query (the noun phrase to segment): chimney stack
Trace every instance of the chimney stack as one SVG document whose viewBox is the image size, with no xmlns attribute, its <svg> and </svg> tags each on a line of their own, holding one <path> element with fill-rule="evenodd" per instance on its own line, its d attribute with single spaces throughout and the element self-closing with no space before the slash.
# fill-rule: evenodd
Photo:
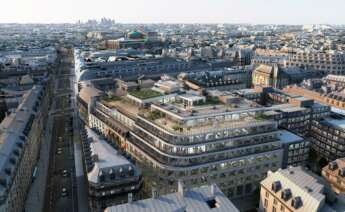
<svg viewBox="0 0 345 212">
<path fill-rule="evenodd" d="M 133 201 L 133 194 L 132 193 L 128 193 L 128 203 L 132 203 Z"/>
<path fill-rule="evenodd" d="M 182 180 L 178 180 L 178 193 L 182 196 L 184 196 L 184 184 Z"/>
<path fill-rule="evenodd" d="M 154 199 L 158 198 L 159 194 L 158 195 L 158 191 L 156 187 L 157 186 L 152 186 L 152 198 Z"/>
<path fill-rule="evenodd" d="M 210 190 L 211 188 L 211 195 L 214 196 L 215 196 L 216 192 L 216 184 L 214 183 L 212 183 L 211 186 Z"/>
</svg>

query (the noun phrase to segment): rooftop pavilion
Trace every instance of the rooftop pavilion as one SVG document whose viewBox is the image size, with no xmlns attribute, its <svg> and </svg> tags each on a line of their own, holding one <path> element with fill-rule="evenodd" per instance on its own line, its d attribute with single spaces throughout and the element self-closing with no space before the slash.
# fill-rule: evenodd
<svg viewBox="0 0 345 212">
<path fill-rule="evenodd" d="M 264 118 L 263 113 L 266 109 L 252 105 L 250 101 L 242 99 L 236 104 L 223 104 L 215 97 L 210 101 L 210 97 L 183 95 L 176 97 L 176 100 L 168 103 L 158 103 L 156 102 L 151 105 L 150 111 L 146 112 L 140 113 L 139 119 L 158 126 L 163 129 L 174 133 L 180 133 L 185 134 L 205 132 L 215 130 L 256 126 L 266 125 L 273 122 Z M 186 101 L 195 101 L 192 105 L 186 103 Z"/>
<path fill-rule="evenodd" d="M 171 101 L 167 103 L 162 103 L 156 102 L 151 106 L 151 110 L 158 110 L 171 116 L 173 116 L 179 119 L 195 119 L 200 117 L 217 116 L 217 114 L 222 114 L 237 113 L 240 111 L 255 111 L 260 108 L 258 108 L 251 103 L 253 102 L 243 99 L 239 100 L 236 104 L 223 104 L 217 97 L 196 95 L 190 94 L 185 94 L 176 96 L 175 101 Z"/>
</svg>

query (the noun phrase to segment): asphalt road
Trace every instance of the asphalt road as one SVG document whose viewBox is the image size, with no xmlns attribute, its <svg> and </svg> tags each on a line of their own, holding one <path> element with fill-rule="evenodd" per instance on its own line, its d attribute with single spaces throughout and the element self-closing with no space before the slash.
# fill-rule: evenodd
<svg viewBox="0 0 345 212">
<path fill-rule="evenodd" d="M 74 154 L 73 131 L 73 120 L 72 111 L 69 109 L 73 107 L 71 103 L 72 92 L 70 88 L 70 78 L 69 74 L 71 69 L 72 64 L 65 62 L 60 65 L 60 67 L 58 71 L 55 85 L 54 110 L 51 114 L 53 117 L 53 123 L 52 140 L 50 152 L 50 157 L 48 173 L 48 180 L 46 190 L 44 211 L 61 212 L 78 212 L 78 199 L 77 195 Z"/>
</svg>

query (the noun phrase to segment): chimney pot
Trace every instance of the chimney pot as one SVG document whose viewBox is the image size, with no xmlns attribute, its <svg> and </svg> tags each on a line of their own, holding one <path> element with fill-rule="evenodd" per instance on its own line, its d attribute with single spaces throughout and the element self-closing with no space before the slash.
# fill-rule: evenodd
<svg viewBox="0 0 345 212">
<path fill-rule="evenodd" d="M 184 184 L 182 180 L 178 180 L 178 193 L 182 196 L 184 196 Z"/>
<path fill-rule="evenodd" d="M 211 186 L 211 195 L 214 196 L 215 196 L 216 192 L 216 187 L 215 183 L 212 183 Z"/>
<path fill-rule="evenodd" d="M 132 203 L 133 201 L 133 194 L 132 193 L 128 193 L 128 203 Z"/>
<path fill-rule="evenodd" d="M 154 186 L 152 188 L 152 198 L 154 199 L 158 198 L 159 195 L 158 194 L 157 188 Z"/>
</svg>

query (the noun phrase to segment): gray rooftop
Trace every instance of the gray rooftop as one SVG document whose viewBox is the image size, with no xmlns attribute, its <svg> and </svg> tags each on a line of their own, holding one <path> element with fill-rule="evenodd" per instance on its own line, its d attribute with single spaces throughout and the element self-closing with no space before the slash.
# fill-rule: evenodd
<svg viewBox="0 0 345 212">
<path fill-rule="evenodd" d="M 225 195 L 221 191 L 216 185 L 213 185 L 214 191 L 212 194 L 212 186 L 204 186 L 187 190 L 183 194 L 180 192 L 173 193 L 155 198 L 148 199 L 120 205 L 109 207 L 104 211 L 107 212 L 170 212 L 207 212 L 211 211 L 216 212 L 237 212 L 239 211 Z M 208 201 L 213 201 L 211 200 L 215 200 L 214 208 L 208 204 Z"/>
<path fill-rule="evenodd" d="M 344 130 L 345 130 L 345 119 L 339 119 L 327 118 L 323 121 L 322 122 L 324 123 L 339 129 Z"/>
<path fill-rule="evenodd" d="M 34 86 L 29 92 L 24 95 L 22 103 L 17 107 L 16 111 L 5 118 L 0 124 L 0 201 L 2 201 L 6 198 L 7 192 L 16 174 L 17 168 L 25 148 L 25 143 L 28 135 L 30 131 L 32 122 L 35 116 L 37 107 L 39 103 L 39 99 L 42 94 L 43 90 L 41 86 Z"/>
<path fill-rule="evenodd" d="M 263 186 L 267 189 L 271 189 L 273 183 L 279 181 L 281 184 L 281 189 L 275 193 L 277 193 L 276 195 L 280 197 L 280 193 L 285 189 L 290 189 L 291 191 L 292 197 L 286 201 L 286 205 L 291 205 L 291 201 L 296 197 L 301 197 L 302 202 L 302 206 L 293 211 L 308 211 L 312 212 L 314 211 L 318 211 L 324 206 L 326 197 L 323 193 L 325 188 L 325 187 L 320 181 L 320 179 L 310 174 L 304 170 L 300 167 L 290 167 L 287 169 L 280 169 L 274 173 L 269 171 L 267 178 L 262 181 L 261 184 Z"/>
<path fill-rule="evenodd" d="M 293 133 L 286 130 L 280 130 L 279 133 L 279 137 L 281 142 L 284 143 L 293 143 L 295 142 L 304 140 L 303 138 Z"/>
<path fill-rule="evenodd" d="M 94 161 L 94 166 L 92 170 L 88 174 L 88 178 L 89 182 L 98 183 L 100 182 L 100 175 L 107 175 L 110 173 L 125 172 L 130 169 L 135 170 L 136 176 L 139 175 L 139 171 L 127 159 L 121 155 L 109 144 L 104 140 L 100 138 L 94 131 L 87 127 L 86 127 L 88 138 L 93 140 L 90 144 L 92 155 L 97 155 L 97 160 Z M 114 180 L 118 180 L 115 177 Z"/>
</svg>

